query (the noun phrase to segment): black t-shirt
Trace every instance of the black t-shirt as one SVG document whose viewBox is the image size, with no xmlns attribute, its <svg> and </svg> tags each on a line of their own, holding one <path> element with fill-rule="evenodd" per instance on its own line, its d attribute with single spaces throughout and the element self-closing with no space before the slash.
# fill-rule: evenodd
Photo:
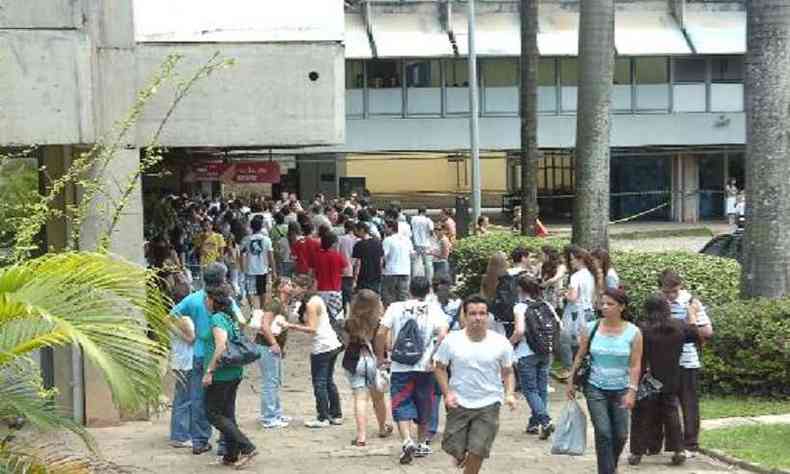
<svg viewBox="0 0 790 474">
<path fill-rule="evenodd" d="M 365 283 L 374 283 L 381 280 L 382 272 L 381 260 L 384 255 L 383 247 L 380 240 L 373 238 L 361 240 L 355 244 L 352 253 L 352 257 L 360 260 L 360 267 L 357 284 L 364 286 Z"/>
</svg>

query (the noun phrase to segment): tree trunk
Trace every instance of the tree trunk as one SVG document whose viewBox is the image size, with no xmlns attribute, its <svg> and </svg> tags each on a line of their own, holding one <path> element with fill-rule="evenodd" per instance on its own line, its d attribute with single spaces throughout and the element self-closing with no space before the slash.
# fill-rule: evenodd
<svg viewBox="0 0 790 474">
<path fill-rule="evenodd" d="M 614 0 L 584 0 L 580 5 L 579 52 L 579 79 L 575 160 L 575 193 L 573 215 L 573 243 L 589 249 L 600 247 L 608 250 L 608 239 L 610 172 L 610 109 L 614 68 Z"/>
<path fill-rule="evenodd" d="M 536 235 L 536 222 L 539 212 L 537 197 L 538 191 L 538 167 L 539 153 L 537 133 L 537 122 L 538 118 L 537 107 L 538 73 L 539 55 L 537 43 L 538 21 L 538 0 L 521 0 L 520 16 L 521 20 L 521 65 L 520 104 L 521 126 L 520 130 L 521 150 L 520 156 L 521 170 L 521 235 Z"/>
<path fill-rule="evenodd" d="M 741 287 L 744 296 L 778 298 L 790 294 L 790 171 L 790 76 L 790 0 L 756 0 L 748 3 L 747 47 L 745 80 L 746 138 L 745 182 L 746 200 L 746 227 Z"/>
</svg>

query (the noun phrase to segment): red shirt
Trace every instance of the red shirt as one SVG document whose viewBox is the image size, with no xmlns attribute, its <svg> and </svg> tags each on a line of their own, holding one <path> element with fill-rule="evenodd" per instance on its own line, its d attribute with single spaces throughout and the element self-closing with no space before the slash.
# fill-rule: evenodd
<svg viewBox="0 0 790 474">
<path fill-rule="evenodd" d="M 317 286 L 317 291 L 341 291 L 341 283 L 343 271 L 348 263 L 346 258 L 338 251 L 331 249 L 329 250 L 320 250 L 315 254 L 314 261 L 314 268 Z"/>
<path fill-rule="evenodd" d="M 320 249 L 320 241 L 310 237 L 298 239 L 291 246 L 291 252 L 295 262 L 295 273 L 309 273 L 310 269 L 314 267 L 314 261 L 315 255 Z"/>
</svg>

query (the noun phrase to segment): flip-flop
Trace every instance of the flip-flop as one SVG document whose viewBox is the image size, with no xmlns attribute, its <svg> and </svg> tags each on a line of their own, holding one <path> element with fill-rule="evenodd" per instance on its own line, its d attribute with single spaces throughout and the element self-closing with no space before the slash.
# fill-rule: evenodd
<svg viewBox="0 0 790 474">
<path fill-rule="evenodd" d="M 356 447 L 364 447 L 366 446 L 366 442 L 364 441 L 359 441 L 356 439 L 352 439 L 351 444 L 351 446 Z"/>
<path fill-rule="evenodd" d="M 379 438 L 387 438 L 393 435 L 394 429 L 392 425 L 385 425 L 385 428 L 383 432 L 379 432 L 379 435 L 378 433 Z"/>
</svg>

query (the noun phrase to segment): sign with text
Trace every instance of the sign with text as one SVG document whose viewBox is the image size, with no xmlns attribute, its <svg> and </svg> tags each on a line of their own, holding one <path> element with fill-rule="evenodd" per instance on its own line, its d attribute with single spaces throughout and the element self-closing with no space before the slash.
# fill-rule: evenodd
<svg viewBox="0 0 790 474">
<path fill-rule="evenodd" d="M 267 161 L 263 162 L 260 161 L 256 162 L 238 162 L 234 164 L 233 176 L 232 180 L 237 183 L 269 183 L 274 184 L 280 182 L 280 166 L 278 162 L 274 161 Z"/>
</svg>

